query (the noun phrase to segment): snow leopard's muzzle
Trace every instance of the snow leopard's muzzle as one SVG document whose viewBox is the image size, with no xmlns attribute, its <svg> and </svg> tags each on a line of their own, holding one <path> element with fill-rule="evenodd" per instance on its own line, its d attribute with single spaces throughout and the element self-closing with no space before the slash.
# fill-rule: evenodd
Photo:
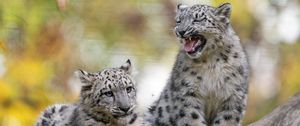
<svg viewBox="0 0 300 126">
<path fill-rule="evenodd" d="M 184 50 L 190 58 L 194 59 L 199 57 L 204 49 L 207 42 L 207 40 L 205 36 L 196 32 L 190 32 L 183 30 L 175 30 L 176 35 L 180 40 L 183 45 L 183 48 Z"/>
</svg>

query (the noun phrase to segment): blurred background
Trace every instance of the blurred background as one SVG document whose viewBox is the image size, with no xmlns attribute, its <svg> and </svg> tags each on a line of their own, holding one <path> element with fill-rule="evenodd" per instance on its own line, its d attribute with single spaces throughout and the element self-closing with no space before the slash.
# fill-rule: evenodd
<svg viewBox="0 0 300 126">
<path fill-rule="evenodd" d="M 167 0 L 34 0 L 0 0 L 0 126 L 29 126 L 34 124 L 41 111 L 50 104 L 59 103 L 71 103 L 77 101 L 81 84 L 74 75 L 74 71 L 81 69 L 91 72 L 95 72 L 107 67 L 116 67 L 124 63 L 127 59 L 131 59 L 135 68 L 134 74 L 138 84 L 138 100 L 142 108 L 148 106 L 159 94 L 169 76 L 179 45 L 172 31 L 175 24 L 174 17 L 174 11 L 177 3 L 183 3 L 191 5 L 197 3 L 216 6 L 225 2 L 229 2 L 233 5 L 232 20 L 232 25 L 239 36 L 248 54 L 252 70 L 251 74 L 249 102 L 244 124 L 248 124 L 262 117 L 300 90 L 300 0 Z"/>
</svg>

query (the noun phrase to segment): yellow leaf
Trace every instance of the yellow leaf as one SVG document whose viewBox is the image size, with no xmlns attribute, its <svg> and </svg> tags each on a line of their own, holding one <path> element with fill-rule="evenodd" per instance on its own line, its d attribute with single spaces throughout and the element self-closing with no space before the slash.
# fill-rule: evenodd
<svg viewBox="0 0 300 126">
<path fill-rule="evenodd" d="M 12 81 L 16 81 L 21 84 L 26 85 L 33 85 L 44 84 L 50 77 L 51 70 L 49 66 L 43 62 L 39 60 L 27 58 L 27 59 L 16 61 L 14 61 L 10 62 L 8 70 L 10 72 L 8 73 L 12 80 Z"/>
<path fill-rule="evenodd" d="M 1 90 L 0 97 L 0 103 L 1 103 L 6 99 L 10 98 L 12 95 L 13 94 L 11 89 L 10 89 L 9 85 L 4 82 L 1 80 L 0 81 L 0 92 Z"/>
</svg>

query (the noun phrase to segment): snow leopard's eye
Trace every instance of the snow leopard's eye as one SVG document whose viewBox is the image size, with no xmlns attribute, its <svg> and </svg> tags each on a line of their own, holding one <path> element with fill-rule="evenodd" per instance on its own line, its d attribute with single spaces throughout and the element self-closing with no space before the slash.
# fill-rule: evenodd
<svg viewBox="0 0 300 126">
<path fill-rule="evenodd" d="M 106 91 L 108 92 L 104 92 L 103 94 L 109 97 L 112 97 L 113 96 L 113 92 L 111 91 Z"/>
<path fill-rule="evenodd" d="M 176 20 L 176 24 L 180 24 L 182 22 L 180 20 Z"/>
<path fill-rule="evenodd" d="M 207 18 L 199 18 L 201 19 L 197 19 L 193 20 L 193 23 L 199 23 L 205 20 Z"/>
<path fill-rule="evenodd" d="M 132 88 L 134 87 L 130 86 L 126 88 L 127 93 L 129 93 L 134 89 Z"/>
</svg>

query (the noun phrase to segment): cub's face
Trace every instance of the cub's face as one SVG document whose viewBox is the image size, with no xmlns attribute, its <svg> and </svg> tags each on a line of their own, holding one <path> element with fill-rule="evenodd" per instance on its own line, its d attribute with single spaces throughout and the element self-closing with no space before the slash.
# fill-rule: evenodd
<svg viewBox="0 0 300 126">
<path fill-rule="evenodd" d="M 136 89 L 135 82 L 132 78 L 130 74 L 131 65 L 129 59 L 126 64 L 118 68 L 109 68 L 97 73 L 88 73 L 84 71 L 79 71 L 79 76 L 81 81 L 84 85 L 81 91 L 81 99 L 83 104 L 90 107 L 96 111 L 105 111 L 112 114 L 115 117 L 122 117 L 131 114 L 136 104 Z"/>
<path fill-rule="evenodd" d="M 206 48 L 215 46 L 216 47 L 214 41 L 217 36 L 224 33 L 229 24 L 230 13 L 231 11 L 231 4 L 227 3 L 215 8 L 210 6 L 204 5 L 194 5 L 190 7 L 186 5 L 179 4 L 177 7 L 176 18 L 175 16 L 176 24 L 174 30 L 177 37 L 179 38 L 184 50 L 189 57 L 193 59 L 196 59 L 200 57 L 203 52 L 205 54 Z"/>
</svg>

